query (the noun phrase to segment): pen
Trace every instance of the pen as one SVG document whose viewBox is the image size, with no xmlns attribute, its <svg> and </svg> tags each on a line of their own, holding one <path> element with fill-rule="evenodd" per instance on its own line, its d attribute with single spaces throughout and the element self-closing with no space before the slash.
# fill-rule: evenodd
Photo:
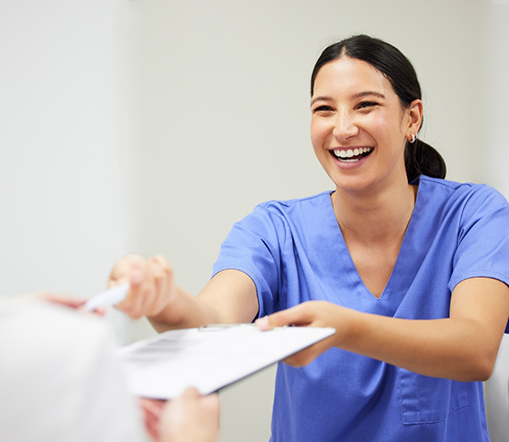
<svg viewBox="0 0 509 442">
<path fill-rule="evenodd" d="M 121 302 L 126 299 L 130 287 L 129 282 L 121 285 L 112 287 L 96 295 L 91 298 L 85 303 L 84 308 L 91 311 L 95 310 L 101 307 L 110 307 Z"/>
</svg>

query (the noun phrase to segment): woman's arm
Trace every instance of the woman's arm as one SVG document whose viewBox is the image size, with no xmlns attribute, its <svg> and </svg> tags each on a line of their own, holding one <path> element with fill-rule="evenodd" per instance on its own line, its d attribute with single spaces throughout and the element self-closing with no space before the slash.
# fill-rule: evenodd
<svg viewBox="0 0 509 442">
<path fill-rule="evenodd" d="M 472 278 L 459 283 L 454 290 L 451 299 L 450 318 L 433 320 L 407 320 L 364 313 L 319 301 L 305 303 L 293 308 L 258 320 L 259 326 L 264 329 L 290 324 L 301 326 L 329 326 L 336 329 L 335 335 L 289 358 L 286 362 L 295 366 L 306 365 L 323 352 L 333 346 L 377 359 L 425 375 L 463 381 L 484 381 L 490 377 L 509 315 L 509 287 L 500 281 L 487 278 Z"/>
<path fill-rule="evenodd" d="M 227 323 L 250 322 L 256 317 L 258 310 L 258 301 L 254 282 L 245 274 L 236 270 L 225 270 L 215 275 L 196 298 L 175 284 L 172 267 L 161 254 L 148 260 L 136 255 L 128 255 L 115 265 L 110 275 L 109 286 L 121 284 L 126 282 L 130 282 L 130 290 L 127 299 L 115 306 L 135 319 L 146 316 L 159 333 L 170 329 L 195 327 L 212 323 Z"/>
</svg>

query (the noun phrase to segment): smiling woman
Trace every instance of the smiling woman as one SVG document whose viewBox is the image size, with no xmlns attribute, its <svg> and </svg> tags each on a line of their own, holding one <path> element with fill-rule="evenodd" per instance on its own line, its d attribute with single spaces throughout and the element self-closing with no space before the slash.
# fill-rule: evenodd
<svg viewBox="0 0 509 442">
<path fill-rule="evenodd" d="M 392 92 L 396 94 L 403 109 L 409 109 L 413 101 L 422 99 L 421 89 L 414 68 L 407 58 L 397 49 L 391 45 L 378 39 L 374 39 L 365 35 L 359 35 L 331 45 L 324 50 L 314 66 L 311 78 L 311 96 L 316 97 L 315 88 L 316 76 L 323 66 L 342 58 L 349 58 L 353 60 L 363 61 L 379 74 L 383 75 L 390 84 Z M 416 132 L 412 134 L 405 147 L 405 163 L 409 183 L 422 174 L 437 178 L 445 178 L 446 172 L 445 162 L 436 150 L 416 137 L 422 125 L 422 107 L 421 109 L 421 124 Z M 372 103 L 367 98 L 371 95 L 382 99 L 386 97 L 374 91 L 359 92 L 358 99 L 364 98 L 363 103 L 359 103 L 360 107 L 368 107 L 377 104 L 376 100 Z"/>
<path fill-rule="evenodd" d="M 262 329 L 286 325 L 335 327 L 336 334 L 294 356 L 278 367 L 272 426 L 272 442 L 383 441 L 488 441 L 482 382 L 490 376 L 509 315 L 509 204 L 498 192 L 487 186 L 445 181 L 445 165 L 438 152 L 417 138 L 424 114 L 420 88 L 413 66 L 399 50 L 380 40 L 360 34 L 326 48 L 312 72 L 311 139 L 317 157 L 336 188 L 308 198 L 263 203 L 231 229 L 213 269 L 214 276 L 196 298 L 175 284 L 171 267 L 161 255 L 147 261 L 137 256 L 124 257 L 112 270 L 110 284 L 131 283 L 129 298 L 117 307 L 134 317 L 146 315 L 158 331 L 209 324 L 256 321 Z"/>
<path fill-rule="evenodd" d="M 318 159 L 337 187 L 337 191 L 377 187 L 373 181 L 386 180 L 385 186 L 389 192 L 396 190 L 394 186 L 400 187 L 399 180 L 408 183 L 405 173 L 404 152 L 406 140 L 418 131 L 421 120 L 422 102 L 416 98 L 407 109 L 402 107 L 387 78 L 366 62 L 343 56 L 339 59 L 329 63 L 322 67 L 315 79 L 314 95 L 312 101 L 311 140 Z"/>
</svg>

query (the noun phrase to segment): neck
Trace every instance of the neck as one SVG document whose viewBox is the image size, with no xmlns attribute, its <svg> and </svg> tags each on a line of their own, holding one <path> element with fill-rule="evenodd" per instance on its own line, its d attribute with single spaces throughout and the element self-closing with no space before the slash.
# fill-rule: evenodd
<svg viewBox="0 0 509 442">
<path fill-rule="evenodd" d="M 413 211 L 417 191 L 417 187 L 409 185 L 406 180 L 395 184 L 378 191 L 365 191 L 355 192 L 337 188 L 332 197 L 332 201 L 336 217 L 346 241 L 350 239 L 367 244 L 388 244 L 396 242 L 401 242 L 404 235 Z"/>
</svg>

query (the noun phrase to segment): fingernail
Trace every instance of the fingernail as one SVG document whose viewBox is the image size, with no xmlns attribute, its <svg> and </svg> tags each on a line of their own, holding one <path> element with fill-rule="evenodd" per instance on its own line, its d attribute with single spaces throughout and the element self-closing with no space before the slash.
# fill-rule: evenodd
<svg viewBox="0 0 509 442">
<path fill-rule="evenodd" d="M 255 321 L 255 324 L 261 328 L 267 328 L 271 325 L 267 316 L 263 316 L 265 317 L 259 318 Z"/>
</svg>

